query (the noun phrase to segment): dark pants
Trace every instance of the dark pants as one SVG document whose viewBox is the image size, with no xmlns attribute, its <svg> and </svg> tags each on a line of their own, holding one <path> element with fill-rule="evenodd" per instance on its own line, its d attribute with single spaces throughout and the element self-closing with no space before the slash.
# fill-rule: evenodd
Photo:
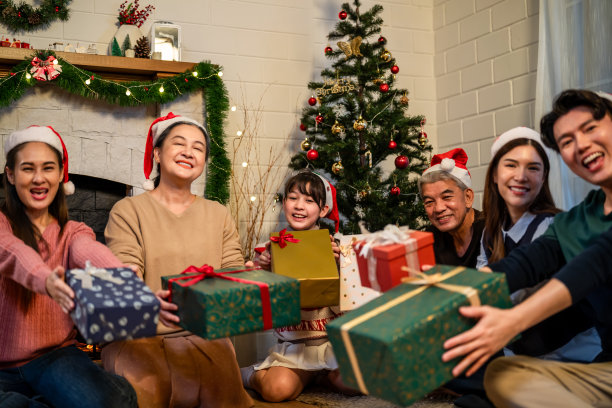
<svg viewBox="0 0 612 408">
<path fill-rule="evenodd" d="M 0 370 L 0 408 L 45 408 L 49 407 L 76 408 L 137 407 L 137 397 L 131 385 L 123 378 L 106 372 L 90 360 L 87 355 L 79 350 L 74 346 L 68 346 L 50 352 L 20 367 Z"/>
</svg>

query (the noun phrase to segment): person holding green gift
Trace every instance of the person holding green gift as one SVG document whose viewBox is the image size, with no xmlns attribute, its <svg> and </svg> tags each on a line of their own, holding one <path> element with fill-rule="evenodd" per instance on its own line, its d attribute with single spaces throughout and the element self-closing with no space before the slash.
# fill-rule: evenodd
<svg viewBox="0 0 612 408">
<path fill-rule="evenodd" d="M 210 141 L 206 128 L 195 120 L 170 113 L 153 121 L 148 133 L 144 161 L 146 181 L 144 187 L 151 191 L 119 201 L 111 211 L 105 234 L 108 246 L 118 258 L 126 264 L 135 265 L 146 283 L 161 299 L 160 323 L 156 337 L 111 343 L 102 349 L 102 360 L 106 370 L 123 375 L 135 387 L 140 407 L 160 407 L 179 406 L 233 408 L 250 407 L 253 403 L 241 384 L 240 374 L 233 347 L 229 339 L 206 340 L 176 326 L 179 317 L 172 313 L 178 306 L 167 302 L 169 291 L 161 290 L 161 276 L 177 274 L 190 266 L 207 264 L 215 269 L 244 266 L 238 234 L 234 223 L 227 209 L 220 204 L 191 194 L 191 185 L 203 172 L 208 156 Z M 152 183 L 149 179 L 155 162 L 158 174 Z"/>
<path fill-rule="evenodd" d="M 244 387 L 256 390 L 266 401 L 277 402 L 296 399 L 307 384 L 315 380 L 319 374 L 323 374 L 325 382 L 329 382 L 332 387 L 342 392 L 351 393 L 356 392 L 342 384 L 337 364 L 325 330 L 326 324 L 340 314 L 339 307 L 325 307 L 312 309 L 301 309 L 301 321 L 299 325 L 274 329 L 278 343 L 270 350 L 270 354 L 262 363 L 241 369 Z M 318 229 L 318 222 L 321 217 L 327 217 L 335 221 L 337 232 L 339 224 L 338 212 L 335 200 L 335 188 L 324 178 L 309 171 L 303 171 L 290 178 L 285 185 L 283 204 L 283 212 L 291 230 L 298 231 Z M 263 268 L 269 270 L 272 262 L 268 242 L 265 249 L 256 257 L 255 262 Z M 338 261 L 341 250 L 330 235 L 332 249 Z"/>
<path fill-rule="evenodd" d="M 541 289 L 521 303 L 510 309 L 502 310 L 487 306 L 459 308 L 464 317 L 479 319 L 473 328 L 446 341 L 442 361 L 463 358 L 452 371 L 456 376 L 466 369 L 468 375 L 474 372 L 494 353 L 523 331 L 566 308 L 584 299 L 591 305 L 585 312 L 592 318 L 601 337 L 602 351 L 591 364 L 548 361 L 522 356 L 503 357 L 495 360 L 488 366 L 485 376 L 485 387 L 488 397 L 499 407 L 538 407 L 545 406 L 566 407 L 612 406 L 612 321 L 610 313 L 612 306 L 612 262 L 610 256 L 612 249 L 612 95 L 583 90 L 566 90 L 557 97 L 553 105 L 553 110 L 542 118 L 540 125 L 545 143 L 558 152 L 565 163 L 578 176 L 600 188 L 589 193 L 585 200 L 567 212 L 556 216 L 551 226 L 544 234 L 529 245 L 517 248 L 501 261 L 489 265 L 489 269 L 506 273 L 510 290 L 533 285 L 545 279 L 551 279 Z"/>
</svg>

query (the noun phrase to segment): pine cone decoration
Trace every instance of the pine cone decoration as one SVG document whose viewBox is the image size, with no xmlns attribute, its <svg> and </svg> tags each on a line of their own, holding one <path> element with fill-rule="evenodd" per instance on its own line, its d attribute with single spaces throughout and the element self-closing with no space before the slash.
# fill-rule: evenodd
<svg viewBox="0 0 612 408">
<path fill-rule="evenodd" d="M 28 18 L 28 20 L 29 24 L 33 25 L 37 25 L 41 23 L 41 15 L 37 13 L 32 13 Z"/>
<path fill-rule="evenodd" d="M 150 51 L 151 53 L 150 45 L 148 39 L 144 36 L 143 36 L 138 39 L 134 48 L 136 58 L 150 58 Z"/>
<path fill-rule="evenodd" d="M 13 7 L 6 7 L 2 12 L 4 18 L 6 19 L 13 18 L 17 16 L 17 12 L 15 8 Z"/>
</svg>

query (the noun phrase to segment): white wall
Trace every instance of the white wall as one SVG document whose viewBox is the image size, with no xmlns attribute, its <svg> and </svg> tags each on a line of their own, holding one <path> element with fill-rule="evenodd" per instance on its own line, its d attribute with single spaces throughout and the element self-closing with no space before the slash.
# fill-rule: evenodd
<svg viewBox="0 0 612 408">
<path fill-rule="evenodd" d="M 435 0 L 434 11 L 435 45 L 435 72 L 437 91 L 438 153 L 458 146 L 465 149 L 469 157 L 468 166 L 473 178 L 473 185 L 476 192 L 476 206 L 480 206 L 486 171 L 490 156 L 490 148 L 494 138 L 509 129 L 518 126 L 537 127 L 537 121 L 533 118 L 536 80 L 539 0 Z"/>
</svg>

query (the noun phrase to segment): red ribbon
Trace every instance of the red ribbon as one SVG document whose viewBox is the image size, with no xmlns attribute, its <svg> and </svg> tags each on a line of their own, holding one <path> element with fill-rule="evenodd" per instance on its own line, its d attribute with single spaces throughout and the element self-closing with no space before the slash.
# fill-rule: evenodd
<svg viewBox="0 0 612 408">
<path fill-rule="evenodd" d="M 182 276 L 168 279 L 168 288 L 170 292 L 169 301 L 172 302 L 172 284 L 175 283 L 183 287 L 187 287 L 207 278 L 219 278 L 241 283 L 258 285 L 262 304 L 263 330 L 268 330 L 272 328 L 272 318 L 271 303 L 269 291 L 269 285 L 263 282 L 254 281 L 235 277 L 225 276 L 228 274 L 232 274 L 240 272 L 252 271 L 262 269 L 259 267 L 221 272 L 215 272 L 211 266 L 205 264 L 200 267 L 190 266 L 180 274 L 185 274 L 195 272 L 196 274 Z M 183 280 L 188 280 L 185 282 L 179 282 Z"/>
<path fill-rule="evenodd" d="M 278 243 L 281 249 L 286 247 L 287 246 L 287 242 L 296 243 L 300 242 L 300 240 L 293 237 L 293 234 L 289 233 L 286 233 L 286 228 L 279 232 L 279 236 L 278 237 L 274 236 L 271 236 L 270 239 L 273 242 Z"/>
</svg>

